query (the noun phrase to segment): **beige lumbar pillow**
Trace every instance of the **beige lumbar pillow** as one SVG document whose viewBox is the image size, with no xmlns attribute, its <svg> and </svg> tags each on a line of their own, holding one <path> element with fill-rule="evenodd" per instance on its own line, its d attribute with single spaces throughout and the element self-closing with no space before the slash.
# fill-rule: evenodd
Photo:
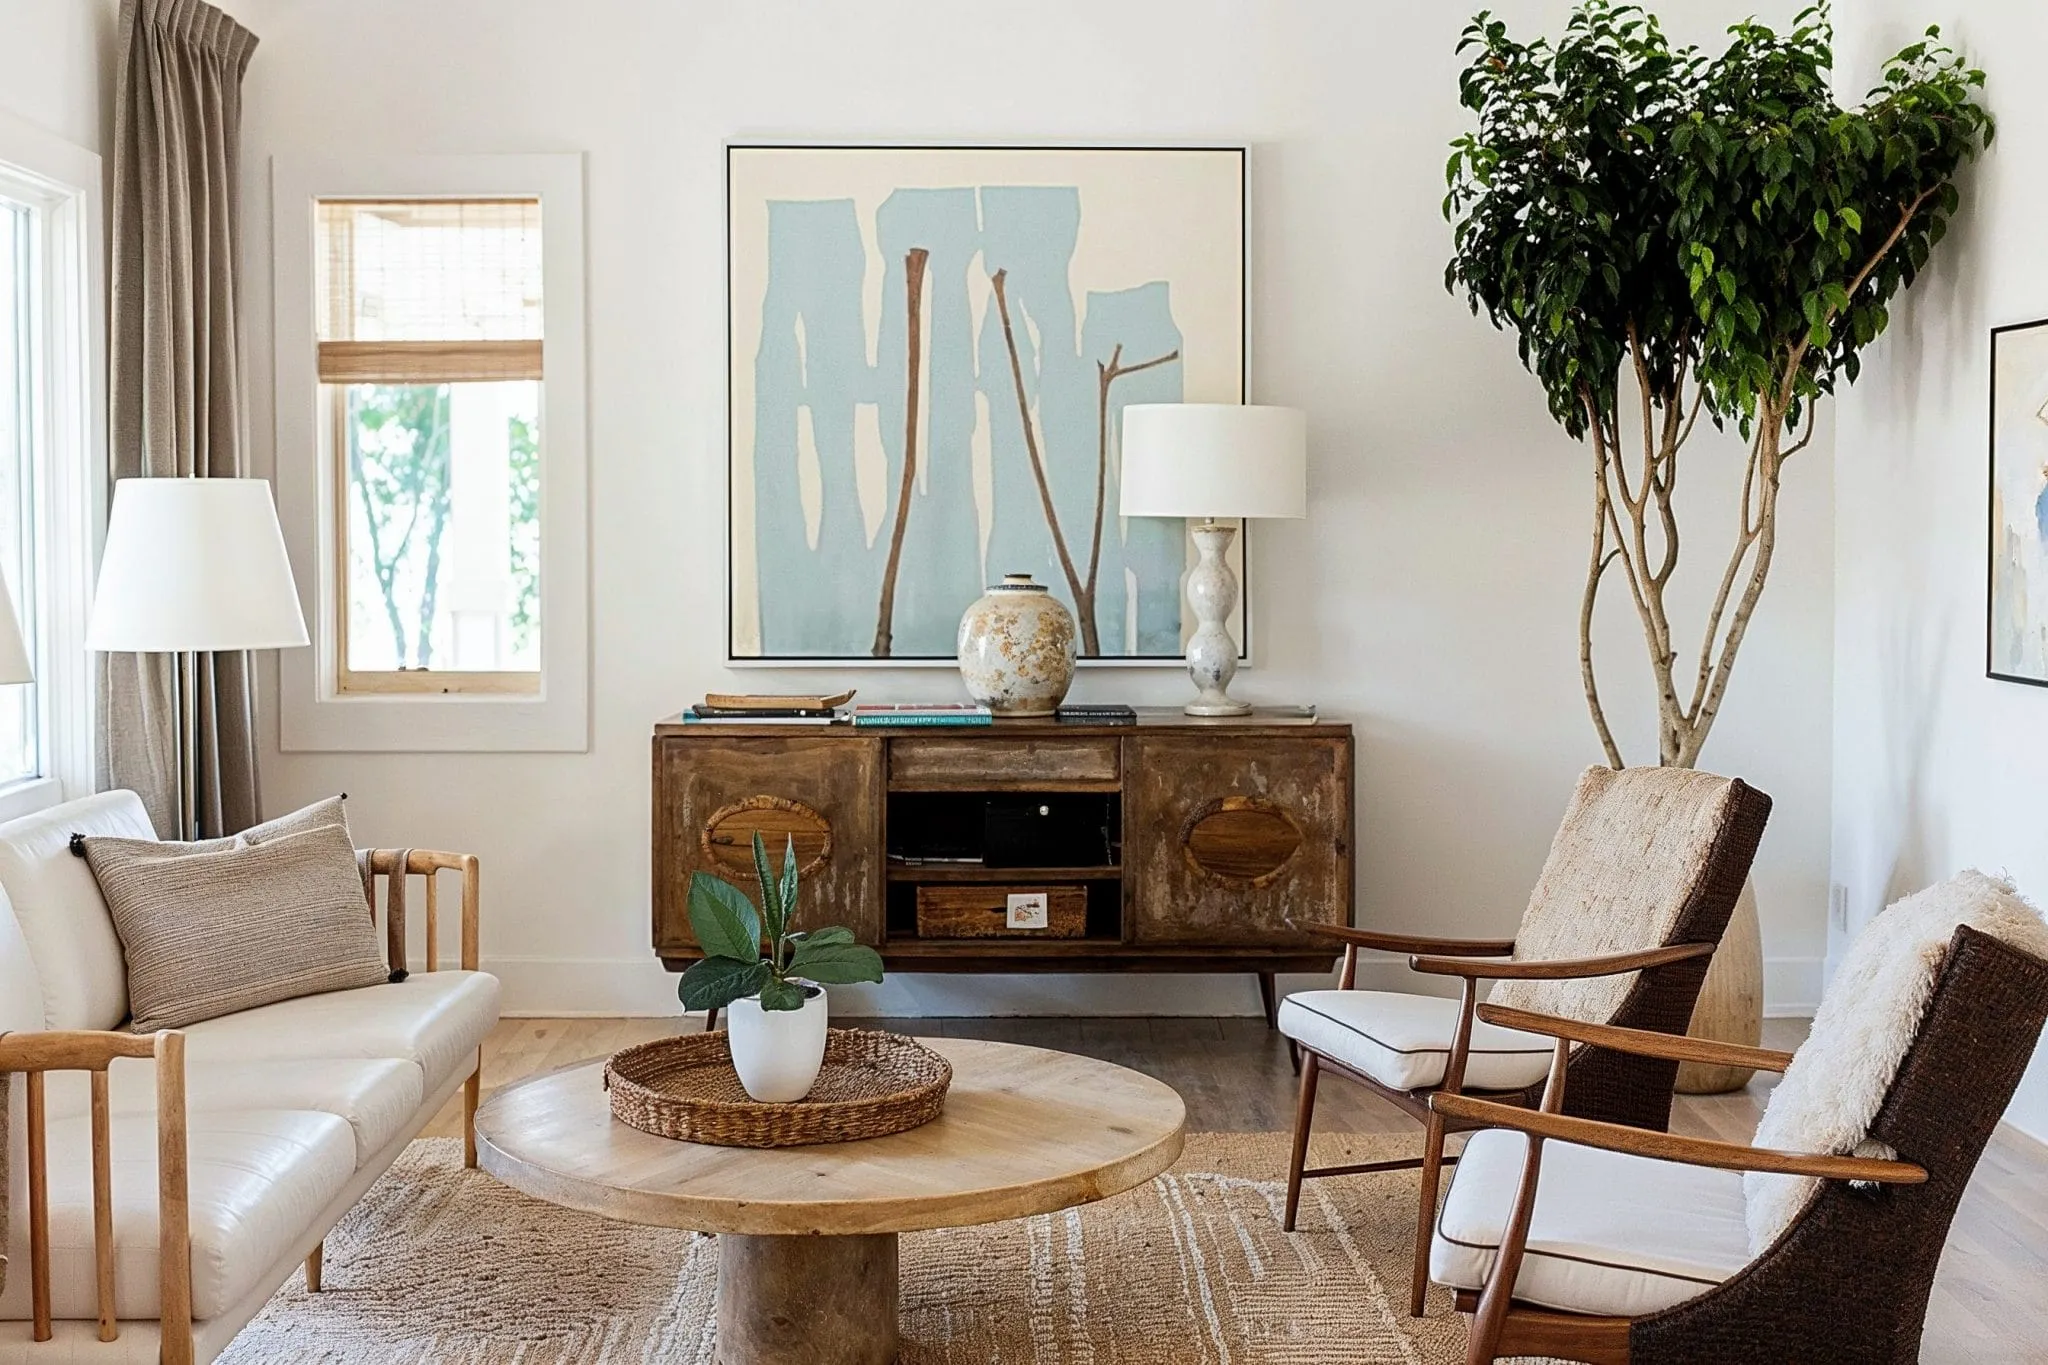
<svg viewBox="0 0 2048 1365">
<path fill-rule="evenodd" d="M 300 996 L 378 984 L 390 979 L 364 899 L 356 857 L 337 798 L 229 839 L 182 845 L 112 838 L 83 838 L 79 843 L 105 898 L 126 957 L 132 1030 L 139 1032 L 178 1027 Z"/>
</svg>

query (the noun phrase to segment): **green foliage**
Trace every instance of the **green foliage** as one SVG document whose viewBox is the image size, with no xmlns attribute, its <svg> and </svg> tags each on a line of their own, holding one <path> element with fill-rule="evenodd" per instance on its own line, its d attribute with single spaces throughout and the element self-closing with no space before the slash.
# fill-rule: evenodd
<svg viewBox="0 0 2048 1365">
<path fill-rule="evenodd" d="M 441 548 L 451 512 L 450 388 L 446 385 L 374 385 L 353 385 L 347 390 L 350 484 L 366 534 L 360 542 L 381 594 L 398 667 L 425 668 L 432 663 L 432 627 L 436 611 Z"/>
<path fill-rule="evenodd" d="M 531 645 L 539 606 L 540 457 L 535 424 L 515 415 L 511 420 L 509 445 L 511 522 L 510 567 L 514 598 L 512 621 L 515 653 L 524 651 Z"/>
<path fill-rule="evenodd" d="M 1857 352 L 1885 330 L 1890 302 L 1921 271 L 1958 205 L 1953 176 L 1991 140 L 1991 118 L 1977 101 L 1985 78 L 1940 42 L 1937 29 L 1894 56 L 1860 108 L 1842 109 L 1830 93 L 1831 32 L 1824 7 L 1805 11 L 1785 35 L 1753 21 L 1735 25 L 1719 58 L 1668 43 L 1655 18 L 1633 5 L 1584 0 L 1557 41 L 1517 42 L 1499 19 L 1482 12 L 1464 33 L 1461 102 L 1477 116 L 1478 129 L 1453 143 L 1444 208 L 1456 241 L 1445 284 L 1518 340 L 1521 359 L 1544 386 L 1553 417 L 1577 438 L 1615 418 L 1621 370 L 1637 365 L 1653 402 L 1670 404 L 1694 377 L 1714 421 L 1797 425 L 1803 406 L 1858 374 Z"/>
<path fill-rule="evenodd" d="M 835 925 L 808 932 L 794 928 L 799 896 L 798 870 L 793 838 L 786 847 L 779 877 L 772 870 L 759 832 L 753 836 L 752 853 L 760 891 L 759 910 L 737 886 L 702 871 L 692 875 L 688 904 L 691 929 L 707 956 L 684 972 L 677 992 L 687 1009 L 720 1009 L 743 997 L 758 994 L 763 1010 L 800 1010 L 806 998 L 805 983 L 836 984 L 882 981 L 884 967 L 875 949 L 856 943 L 850 929 Z"/>
</svg>

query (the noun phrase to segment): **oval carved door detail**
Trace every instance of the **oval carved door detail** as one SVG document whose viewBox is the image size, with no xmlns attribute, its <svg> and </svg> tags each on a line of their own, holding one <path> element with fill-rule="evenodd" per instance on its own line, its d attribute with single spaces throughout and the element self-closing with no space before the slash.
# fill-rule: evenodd
<svg viewBox="0 0 2048 1365">
<path fill-rule="evenodd" d="M 1271 884 L 1289 866 L 1305 842 L 1299 826 L 1281 806 L 1255 797 L 1231 796 L 1208 802 L 1191 814 L 1182 831 L 1182 849 L 1188 861 L 1197 870 L 1219 878 L 1260 887 Z"/>
<path fill-rule="evenodd" d="M 754 834 L 760 833 L 772 868 L 779 872 L 786 848 L 793 842 L 800 873 L 807 876 L 822 867 L 832 850 L 832 829 L 828 818 L 804 803 L 770 795 L 754 795 L 722 807 L 707 818 L 701 833 L 702 851 L 707 862 L 720 869 L 745 874 L 750 880 L 754 872 L 752 844 Z"/>
</svg>

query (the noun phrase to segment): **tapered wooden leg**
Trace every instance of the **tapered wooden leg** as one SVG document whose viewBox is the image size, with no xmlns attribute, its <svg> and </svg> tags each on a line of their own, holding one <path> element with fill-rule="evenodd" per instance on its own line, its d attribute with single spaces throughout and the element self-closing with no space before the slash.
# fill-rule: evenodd
<svg viewBox="0 0 2048 1365">
<path fill-rule="evenodd" d="M 890 1365 L 898 1358 L 898 1240 L 894 1234 L 863 1236 L 719 1236 L 716 1365 Z"/>
<path fill-rule="evenodd" d="M 321 1292 L 324 1252 L 324 1243 L 316 1246 L 306 1260 L 304 1266 L 306 1287 L 308 1292 L 316 1294 Z"/>
<path fill-rule="evenodd" d="M 1270 971 L 1258 972 L 1258 978 L 1262 1003 L 1269 1029 L 1277 1028 L 1277 1014 L 1278 1004 L 1276 974 Z"/>
<path fill-rule="evenodd" d="M 710 1032 L 715 1030 L 720 1009 L 714 1006 L 707 1010 L 704 1032 Z"/>
<path fill-rule="evenodd" d="M 1430 1283 L 1428 1262 L 1435 1221 L 1444 1156 L 1445 1132 L 1442 1119 L 1432 1114 L 1425 1128 L 1425 1146 L 1420 1173 L 1417 1226 L 1411 1284 L 1411 1316 L 1424 1316 L 1427 1291 Z"/>
<path fill-rule="evenodd" d="M 1301 1067 L 1301 1080 L 1290 1161 L 1282 1230 L 1294 1231 L 1319 1077 L 1319 1055 L 1308 1049 Z"/>
<path fill-rule="evenodd" d="M 475 1131 L 475 1118 L 479 1103 L 483 1052 L 479 1046 L 475 1069 L 464 1085 L 464 1164 L 467 1169 L 476 1169 L 478 1165 Z"/>
</svg>

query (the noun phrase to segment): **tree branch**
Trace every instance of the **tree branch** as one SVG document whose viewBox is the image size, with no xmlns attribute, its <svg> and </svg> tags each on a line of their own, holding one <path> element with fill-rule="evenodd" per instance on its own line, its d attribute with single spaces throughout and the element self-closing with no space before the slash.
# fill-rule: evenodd
<svg viewBox="0 0 2048 1365">
<path fill-rule="evenodd" d="M 1006 269 L 999 269 L 990 277 L 1008 355 L 1027 450 L 1046 519 L 1062 569 L 1089 634 L 1093 631 L 1093 613 L 1061 530 L 1031 416 L 1021 371 L 1021 365 L 1006 297 Z"/>
<path fill-rule="evenodd" d="M 1592 720 L 1610 766 L 1619 770 L 1626 764 L 1614 738 L 1600 698 L 1593 652 L 1593 637 L 1595 610 L 1600 585 L 1606 568 L 1622 552 L 1605 548 L 1608 494 L 1605 466 L 1608 458 L 1604 440 L 1597 425 L 1593 432 L 1595 487 L 1595 506 L 1591 553 L 1582 597 L 1579 625 L 1582 685 Z"/>
</svg>

